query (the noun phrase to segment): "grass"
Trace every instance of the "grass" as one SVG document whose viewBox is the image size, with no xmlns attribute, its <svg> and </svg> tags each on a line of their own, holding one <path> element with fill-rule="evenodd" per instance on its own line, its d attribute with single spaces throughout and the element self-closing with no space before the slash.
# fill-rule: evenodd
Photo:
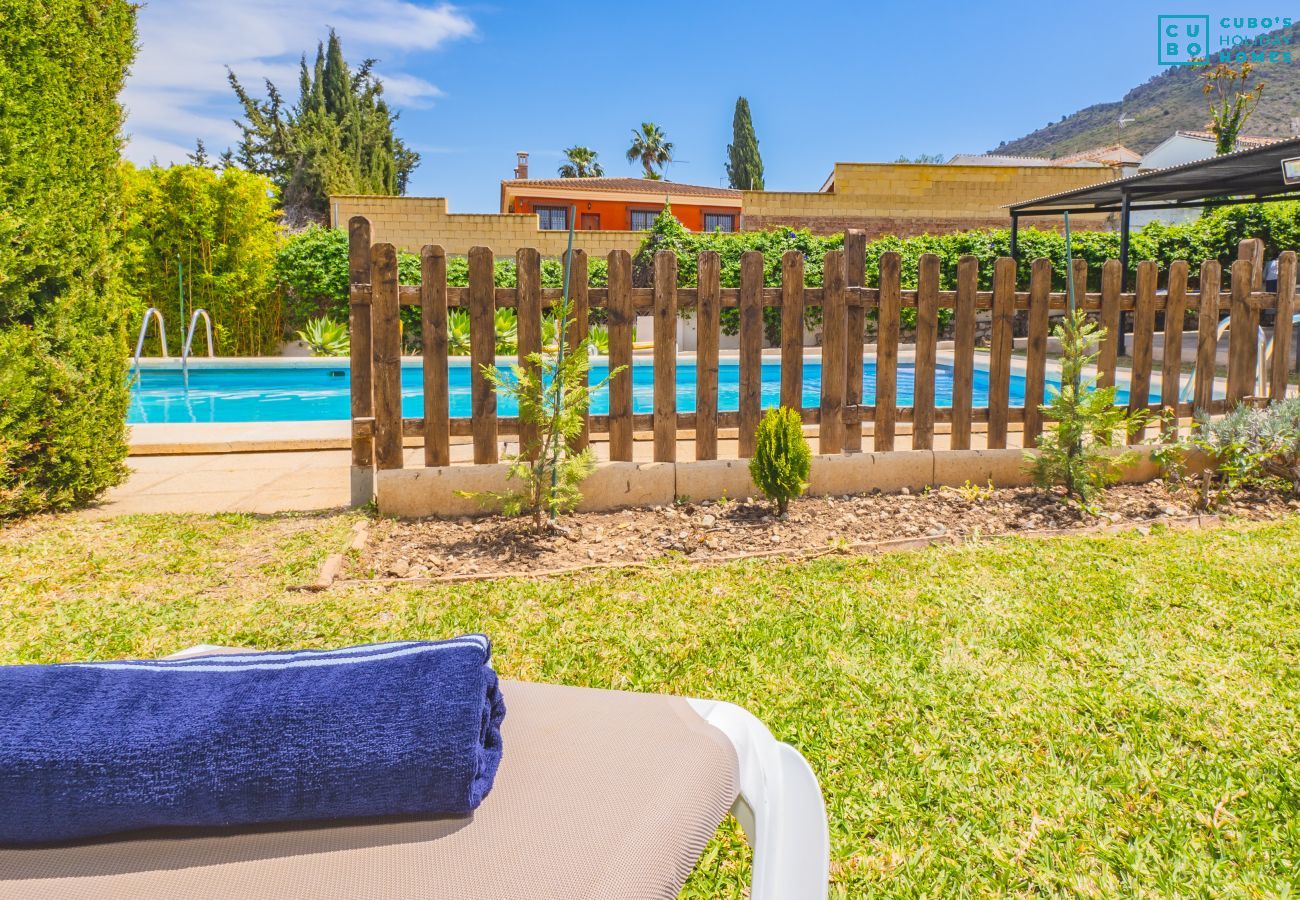
<svg viewBox="0 0 1300 900">
<path fill-rule="evenodd" d="M 1274 896 L 1292 893 L 1300 872 L 1300 519 L 1204 532 L 994 542 L 864 559 L 825 559 L 803 564 L 757 561 L 704 569 L 681 567 L 439 587 L 346 586 L 317 596 L 284 590 L 308 579 L 324 554 L 344 544 L 354 518 L 151 517 L 94 522 L 73 518 L 46 519 L 0 532 L 0 661 L 12 663 L 162 654 L 200 641 L 261 647 L 320 646 L 481 630 L 494 636 L 498 669 L 507 677 L 721 698 L 747 706 L 808 757 L 822 782 L 832 825 L 834 895 L 940 896 L 974 894 Z M 747 855 L 735 827 L 726 826 L 709 849 L 687 888 L 687 895 L 741 897 L 747 880 Z"/>
</svg>

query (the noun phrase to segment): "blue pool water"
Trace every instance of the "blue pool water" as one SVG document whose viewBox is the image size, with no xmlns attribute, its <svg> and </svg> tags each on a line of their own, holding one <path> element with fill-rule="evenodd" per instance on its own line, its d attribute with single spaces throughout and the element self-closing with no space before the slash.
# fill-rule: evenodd
<svg viewBox="0 0 1300 900">
<path fill-rule="evenodd" d="M 144 368 L 132 390 L 128 424 L 346 420 L 350 417 L 349 370 L 345 362 L 338 366 L 207 366 L 190 369 L 187 388 L 179 370 Z M 449 370 L 451 416 L 470 417 L 470 367 L 453 364 Z M 653 369 L 648 359 L 633 367 L 633 406 L 636 413 L 653 412 Z M 421 369 L 405 365 L 402 371 L 404 417 L 422 416 Z M 724 411 L 738 410 L 738 365 L 733 361 L 719 366 L 719 408 Z M 677 370 L 677 410 L 688 413 L 695 409 L 695 367 L 679 362 Z M 762 366 L 762 406 L 776 406 L 779 401 L 780 364 L 774 360 Z M 820 403 L 820 364 L 806 360 L 803 381 L 803 406 L 812 408 Z M 900 365 L 897 380 L 897 405 L 912 406 L 914 371 L 912 365 Z M 952 367 L 940 365 L 936 369 L 936 406 L 951 407 Z M 987 406 L 988 371 L 975 369 L 973 407 Z M 873 404 L 875 394 L 875 366 L 870 362 L 864 366 L 864 403 Z M 1010 385 L 1010 406 L 1023 406 L 1025 379 L 1013 372 Z M 608 413 L 608 393 L 603 390 L 593 395 L 592 414 Z M 503 396 L 498 403 L 499 415 L 516 415 L 515 404 Z M 608 371 L 603 362 L 592 365 L 592 381 L 602 379 Z M 1117 401 L 1127 403 L 1126 393 L 1121 390 Z"/>
</svg>

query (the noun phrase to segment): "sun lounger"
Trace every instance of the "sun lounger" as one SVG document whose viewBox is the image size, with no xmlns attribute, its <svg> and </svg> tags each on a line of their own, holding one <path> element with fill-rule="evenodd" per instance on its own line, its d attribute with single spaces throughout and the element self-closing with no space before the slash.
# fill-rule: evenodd
<svg viewBox="0 0 1300 900">
<path fill-rule="evenodd" d="M 734 812 L 754 850 L 752 896 L 756 900 L 797 900 L 826 896 L 828 841 L 824 808 L 816 778 L 796 750 L 776 741 L 761 722 L 734 704 L 674 697 L 502 681 L 508 712 L 502 729 L 505 751 L 493 790 L 471 817 L 352 821 L 303 826 L 201 831 L 155 831 L 50 848 L 0 850 L 0 898 L 280 898 L 674 898 L 727 810 Z M 220 648 L 200 647 L 184 653 L 220 652 Z"/>
</svg>

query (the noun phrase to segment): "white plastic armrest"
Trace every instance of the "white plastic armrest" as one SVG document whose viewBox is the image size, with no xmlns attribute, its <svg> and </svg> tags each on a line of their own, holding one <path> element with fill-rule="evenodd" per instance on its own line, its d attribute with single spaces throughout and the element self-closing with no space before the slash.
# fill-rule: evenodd
<svg viewBox="0 0 1300 900">
<path fill-rule="evenodd" d="M 710 724 L 722 731 L 735 747 L 739 763 L 740 794 L 732 810 L 744 830 L 753 849 L 751 900 L 825 900 L 829 874 L 829 835 L 823 798 L 815 775 L 801 754 L 788 744 L 778 742 L 760 720 L 739 706 L 719 701 L 687 699 L 692 708 Z"/>
</svg>

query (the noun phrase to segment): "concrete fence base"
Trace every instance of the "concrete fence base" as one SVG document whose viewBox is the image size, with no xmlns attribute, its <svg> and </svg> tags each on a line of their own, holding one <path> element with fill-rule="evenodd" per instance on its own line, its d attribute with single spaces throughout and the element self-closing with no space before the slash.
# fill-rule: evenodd
<svg viewBox="0 0 1300 900">
<path fill-rule="evenodd" d="M 871 452 L 813 457 L 808 494 L 815 495 L 845 495 L 878 489 L 886 493 L 942 486 L 960 487 L 968 482 L 981 486 L 1012 487 L 1029 485 L 1024 452 L 1018 449 L 1000 450 Z M 627 507 L 667 505 L 679 499 L 697 501 L 760 496 L 749 476 L 747 459 L 666 463 L 600 462 L 582 487 L 581 511 L 600 511 Z M 507 482 L 507 464 L 383 470 L 376 473 L 375 485 L 379 513 L 401 518 L 473 516 L 490 511 L 474 498 L 462 496 L 460 492 L 504 491 L 513 486 Z M 1137 448 L 1138 458 L 1122 477 L 1128 483 L 1146 482 L 1161 474 L 1146 448 Z"/>
</svg>

